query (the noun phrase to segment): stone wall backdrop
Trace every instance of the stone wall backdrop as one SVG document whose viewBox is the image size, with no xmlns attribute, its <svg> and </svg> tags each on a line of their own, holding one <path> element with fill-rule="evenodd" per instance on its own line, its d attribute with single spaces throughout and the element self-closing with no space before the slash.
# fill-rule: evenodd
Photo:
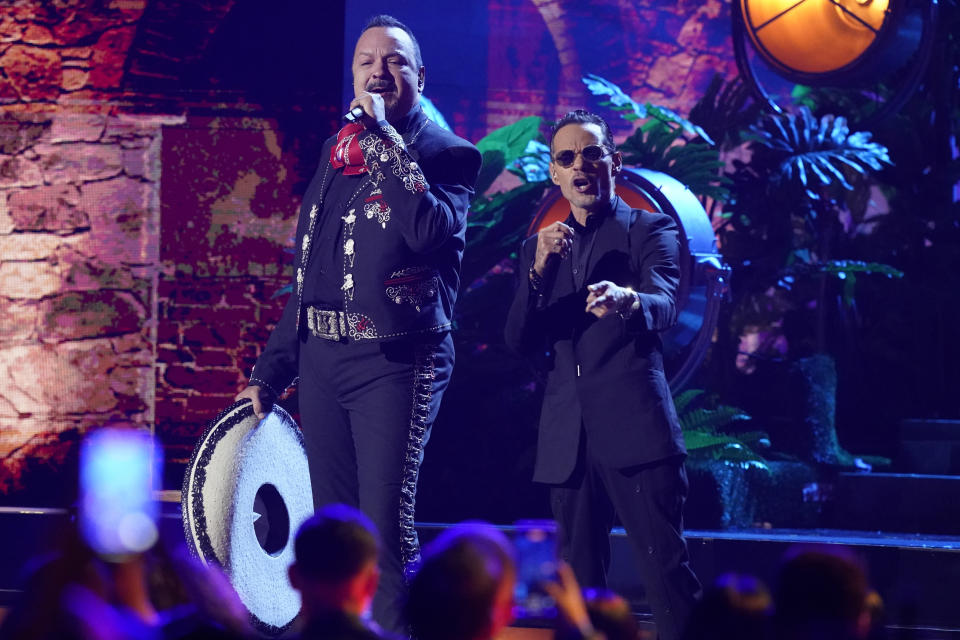
<svg viewBox="0 0 960 640">
<path fill-rule="evenodd" d="M 6 119 L 0 169 L 0 310 L 4 319 L 0 337 L 0 492 L 26 488 L 24 475 L 30 462 L 59 465 L 80 433 L 105 423 L 128 423 L 152 428 L 154 420 L 153 364 L 155 352 L 157 290 L 161 119 L 151 116 L 112 116 L 59 113 Z M 45 483 L 37 481 L 33 489 L 46 490 Z"/>
<path fill-rule="evenodd" d="M 119 114 L 113 104 L 135 26 L 147 3 L 130 1 L 109 3 L 0 2 L 0 284 L 0 496 L 25 495 L 32 504 L 60 503 L 73 484 L 56 480 L 70 461 L 80 434 L 105 422 L 152 426 L 154 418 L 154 381 L 156 294 L 158 259 L 160 140 L 163 117 Z"/>
</svg>

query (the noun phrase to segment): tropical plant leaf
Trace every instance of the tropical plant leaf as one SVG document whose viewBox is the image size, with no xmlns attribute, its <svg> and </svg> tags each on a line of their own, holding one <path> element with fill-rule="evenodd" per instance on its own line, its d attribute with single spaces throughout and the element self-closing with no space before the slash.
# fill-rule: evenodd
<svg viewBox="0 0 960 640">
<path fill-rule="evenodd" d="M 735 435 L 739 440 L 745 443 L 752 448 L 770 448 L 771 444 L 769 436 L 766 432 L 760 431 L 750 431 L 748 432 L 739 432 Z"/>
<path fill-rule="evenodd" d="M 736 442 L 736 438 L 721 434 L 717 434 L 706 431 L 696 430 L 684 430 L 684 440 L 686 449 L 690 452 L 712 447 L 722 446 L 732 442 Z"/>
<path fill-rule="evenodd" d="M 886 264 L 875 262 L 867 262 L 855 260 L 831 260 L 820 266 L 824 272 L 837 275 L 844 273 L 848 274 L 857 273 L 883 275 L 889 278 L 903 278 L 904 272 L 896 268 Z"/>
<path fill-rule="evenodd" d="M 729 194 L 728 186 L 732 182 L 720 172 L 725 164 L 720 160 L 718 150 L 698 140 L 687 141 L 681 129 L 673 129 L 656 120 L 651 120 L 639 128 L 619 146 L 625 163 L 639 166 L 668 174 L 687 186 L 694 194 L 725 201 Z"/>
<path fill-rule="evenodd" d="M 692 402 L 705 393 L 703 389 L 686 389 L 673 398 L 677 414 L 683 414 L 691 404 Z"/>
<path fill-rule="evenodd" d="M 623 118 L 631 122 L 648 116 L 646 108 L 633 100 L 614 83 L 594 74 L 588 74 L 581 79 L 593 95 L 604 96 L 609 96 L 609 102 L 600 102 L 604 106 L 610 106 L 613 110 L 618 111 Z"/>
<path fill-rule="evenodd" d="M 529 142 L 522 155 L 506 169 L 526 182 L 534 182 L 549 180 L 549 164 L 551 160 L 549 147 L 542 141 L 535 139 Z"/>
<path fill-rule="evenodd" d="M 904 277 L 904 272 L 892 266 L 883 263 L 854 260 L 831 260 L 824 262 L 818 262 L 814 261 L 808 249 L 798 249 L 792 253 L 787 265 L 780 274 L 801 275 L 810 275 L 825 273 L 843 279 L 853 274 L 880 275 L 893 279 L 898 279 Z"/>
<path fill-rule="evenodd" d="M 765 459 L 736 437 L 694 430 L 684 432 L 685 445 L 690 456 L 696 458 L 707 458 L 745 468 L 754 467 L 770 471 Z"/>
<path fill-rule="evenodd" d="M 681 427 L 685 430 L 695 430 L 713 433 L 720 427 L 724 427 L 735 421 L 747 420 L 751 417 L 738 408 L 726 405 L 721 405 L 714 409 L 700 408 L 691 410 L 679 416 Z"/>
<path fill-rule="evenodd" d="M 721 449 L 712 449 L 711 452 L 714 459 L 721 461 L 728 465 L 737 466 L 744 469 L 755 468 L 768 472 L 771 472 L 765 459 L 750 448 L 740 443 L 729 443 Z"/>
<path fill-rule="evenodd" d="M 748 86 L 738 77 L 728 83 L 724 83 L 724 76 L 715 74 L 705 93 L 689 112 L 690 121 L 702 127 L 721 149 L 729 149 L 740 145 L 745 140 L 744 133 L 760 114 L 762 108 L 752 97 L 752 93 Z"/>
<path fill-rule="evenodd" d="M 712 459 L 743 467 L 752 466 L 766 469 L 767 465 L 762 456 L 758 455 L 752 448 L 758 446 L 769 447 L 769 439 L 764 432 L 755 431 L 735 435 L 717 431 L 734 422 L 749 420 L 750 416 L 738 408 L 722 404 L 711 408 L 694 406 L 700 402 L 715 403 L 715 398 L 707 395 L 700 389 L 689 389 L 673 397 L 684 436 L 686 447 L 691 456 Z"/>
<path fill-rule="evenodd" d="M 708 145 L 715 145 L 714 141 L 710 135 L 701 127 L 688 120 L 672 110 L 662 106 L 654 105 L 647 103 L 646 108 L 649 116 L 667 125 L 676 124 L 685 132 L 691 135 L 698 136 L 704 140 Z"/>
<path fill-rule="evenodd" d="M 607 106 L 612 110 L 618 112 L 621 117 L 631 122 L 645 118 L 649 118 L 662 123 L 671 129 L 678 128 L 691 135 L 700 137 L 709 144 L 713 144 L 711 137 L 703 128 L 672 110 L 666 107 L 649 103 L 640 104 L 635 101 L 614 83 L 594 74 L 588 74 L 581 79 L 592 94 L 600 96 L 609 96 L 609 100 L 600 102 L 600 106 Z"/>
<path fill-rule="evenodd" d="M 462 267 L 462 281 L 468 284 L 485 273 L 505 256 L 517 248 L 529 225 L 531 214 L 549 183 L 541 181 L 523 184 L 506 192 L 498 193 L 489 198 L 482 196 L 474 199 L 467 219 L 466 246 Z"/>
<path fill-rule="evenodd" d="M 479 195 L 484 194 L 502 172 L 519 158 L 524 155 L 530 142 L 539 138 L 543 119 L 537 116 L 530 116 L 516 122 L 493 131 L 479 141 L 476 145 L 483 157 L 483 162 L 476 186 L 475 193 Z"/>
<path fill-rule="evenodd" d="M 892 165 L 887 147 L 871 141 L 871 133 L 864 131 L 850 133 L 846 120 L 841 116 L 825 115 L 817 120 L 806 106 L 801 106 L 796 114 L 785 113 L 767 115 L 751 128 L 756 143 L 779 154 L 779 176 L 782 180 L 794 182 L 814 200 L 820 199 L 820 189 L 837 185 L 846 190 L 853 190 L 853 186 L 847 178 L 847 173 L 862 174 L 882 169 L 884 165 Z"/>
</svg>

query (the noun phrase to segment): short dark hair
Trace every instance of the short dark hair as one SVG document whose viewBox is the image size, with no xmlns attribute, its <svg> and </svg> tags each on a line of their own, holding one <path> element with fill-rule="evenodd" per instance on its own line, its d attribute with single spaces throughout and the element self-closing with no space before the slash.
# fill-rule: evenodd
<svg viewBox="0 0 960 640">
<path fill-rule="evenodd" d="M 296 564 L 300 573 L 305 579 L 331 584 L 338 584 L 356 575 L 369 562 L 379 557 L 379 543 L 377 530 L 371 521 L 357 509 L 340 504 L 335 504 L 324 507 L 301 525 L 295 537 L 294 550 Z"/>
<path fill-rule="evenodd" d="M 557 132 L 565 126 L 572 124 L 595 124 L 600 127 L 603 136 L 602 143 L 612 151 L 616 150 L 616 146 L 614 142 L 611 130 L 608 124 L 602 117 L 598 115 L 583 109 L 577 109 L 567 113 L 556 122 L 551 131 L 550 140 L 550 149 L 553 150 L 553 140 Z"/>
<path fill-rule="evenodd" d="M 824 629 L 839 628 L 856 623 L 859 616 L 866 610 L 869 586 L 865 572 L 853 554 L 845 549 L 820 547 L 812 548 L 799 547 L 788 551 L 786 560 L 780 568 L 774 597 L 776 622 L 780 628 L 793 629 L 807 629 L 812 626 Z"/>
<path fill-rule="evenodd" d="M 764 583 L 753 575 L 733 573 L 725 573 L 716 579 L 713 584 L 705 589 L 701 599 L 695 605 L 689 618 L 684 636 L 690 640 L 744 640 L 766 637 L 771 615 L 772 603 L 771 596 Z"/>
<path fill-rule="evenodd" d="M 511 546 L 504 535 L 489 525 L 479 524 L 461 524 L 444 532 L 425 549 L 422 564 L 411 582 L 406 608 L 406 614 L 414 636 L 421 640 L 443 640 L 447 638 L 474 638 L 490 624 L 490 616 L 498 590 L 508 576 L 514 574 L 515 567 Z"/>
<path fill-rule="evenodd" d="M 361 31 L 361 35 L 369 29 L 377 27 L 387 28 L 391 27 L 398 28 L 406 32 L 412 42 L 415 59 L 415 65 L 418 69 L 423 66 L 421 53 L 418 41 L 410 28 L 405 24 L 392 16 L 385 14 L 381 14 L 371 17 Z"/>
</svg>

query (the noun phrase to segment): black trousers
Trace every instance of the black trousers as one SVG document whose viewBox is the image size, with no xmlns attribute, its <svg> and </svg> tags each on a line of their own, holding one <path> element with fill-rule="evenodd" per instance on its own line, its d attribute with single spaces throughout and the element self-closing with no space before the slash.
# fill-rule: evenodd
<svg viewBox="0 0 960 640">
<path fill-rule="evenodd" d="M 449 333 L 390 342 L 337 343 L 310 336 L 300 351 L 299 403 L 315 505 L 342 503 L 360 508 L 377 526 L 381 539 L 381 583 L 373 604 L 374 619 L 386 629 L 398 633 L 407 633 L 400 609 L 407 585 L 406 571 L 419 560 L 419 544 L 414 525 L 414 507 L 418 473 L 427 439 L 452 371 L 454 356 L 452 337 Z"/>
<path fill-rule="evenodd" d="M 682 508 L 687 495 L 688 483 L 682 459 L 678 457 L 631 469 L 616 469 L 606 466 L 592 455 L 584 433 L 576 471 L 567 484 L 551 487 L 552 511 L 558 523 L 562 556 L 572 567 L 582 587 L 605 587 L 610 558 L 609 534 L 618 516 L 636 553 L 660 640 L 679 640 L 694 605 L 700 596 L 701 587 L 690 566 L 686 544 L 682 534 Z"/>
</svg>

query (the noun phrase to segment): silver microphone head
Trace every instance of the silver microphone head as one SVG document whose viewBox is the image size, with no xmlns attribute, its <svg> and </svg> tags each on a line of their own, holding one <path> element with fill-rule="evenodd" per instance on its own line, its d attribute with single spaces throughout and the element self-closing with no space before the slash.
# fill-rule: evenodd
<svg viewBox="0 0 960 640">
<path fill-rule="evenodd" d="M 364 111 L 362 107 L 357 106 L 352 109 L 347 113 L 343 116 L 343 120 L 349 123 L 353 123 L 360 119 L 363 115 Z"/>
</svg>

